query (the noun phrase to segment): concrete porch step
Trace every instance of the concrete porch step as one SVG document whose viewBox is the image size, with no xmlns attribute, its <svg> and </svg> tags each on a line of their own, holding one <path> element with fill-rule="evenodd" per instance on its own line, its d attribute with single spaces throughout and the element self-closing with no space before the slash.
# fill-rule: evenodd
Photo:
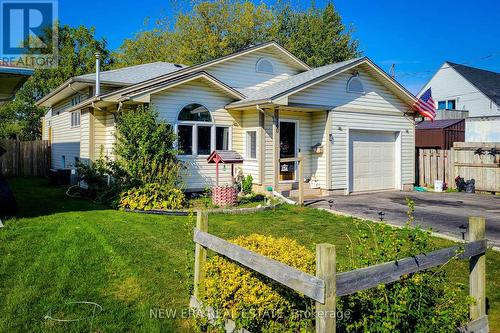
<svg viewBox="0 0 500 333">
<path fill-rule="evenodd" d="M 299 194 L 298 185 L 298 183 L 293 182 L 291 183 L 283 183 L 279 184 L 279 192 L 284 196 L 290 198 L 290 197 L 294 198 L 298 198 Z M 307 198 L 312 198 L 321 196 L 321 190 L 319 189 L 313 189 L 311 188 L 309 183 L 304 183 L 304 197 Z"/>
</svg>

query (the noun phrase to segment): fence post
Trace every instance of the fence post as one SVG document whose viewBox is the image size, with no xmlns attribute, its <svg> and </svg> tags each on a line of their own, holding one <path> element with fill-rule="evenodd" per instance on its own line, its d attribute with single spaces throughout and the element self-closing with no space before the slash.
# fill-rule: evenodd
<svg viewBox="0 0 500 333">
<path fill-rule="evenodd" d="M 194 282 L 194 295 L 196 299 L 200 300 L 203 293 L 203 282 L 205 275 L 204 271 L 204 267 L 206 262 L 207 254 L 207 249 L 199 244 L 195 244 L 195 259 Z M 196 228 L 201 231 L 208 232 L 208 213 L 205 211 L 198 211 L 197 214 Z"/>
<path fill-rule="evenodd" d="M 472 321 L 478 319 L 486 314 L 486 277 L 485 270 L 486 268 L 485 253 L 484 253 L 471 257 L 469 261 L 469 290 L 470 296 L 474 297 L 476 303 L 470 306 L 470 318 Z M 485 219 L 481 217 L 469 217 L 469 241 L 471 242 L 485 239 Z"/>
<path fill-rule="evenodd" d="M 317 244 L 316 249 L 316 276 L 325 281 L 325 303 L 316 302 L 316 333 L 336 333 L 336 255 L 335 246 L 330 244 Z"/>
</svg>

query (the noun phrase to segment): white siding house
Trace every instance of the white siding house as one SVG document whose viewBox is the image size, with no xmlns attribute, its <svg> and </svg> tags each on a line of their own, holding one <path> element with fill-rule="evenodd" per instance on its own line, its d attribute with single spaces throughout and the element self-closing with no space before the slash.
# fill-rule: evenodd
<svg viewBox="0 0 500 333">
<path fill-rule="evenodd" d="M 414 115 L 410 108 L 415 100 L 413 96 L 366 57 L 312 69 L 276 43 L 271 42 L 254 46 L 239 52 L 195 66 L 187 67 L 163 64 L 157 75 L 149 74 L 150 78 L 144 78 L 144 68 L 155 68 L 144 65 L 136 70 L 141 73 L 135 80 L 133 67 L 121 71 L 102 72 L 110 88 L 102 95 L 88 98 L 73 106 L 65 104 L 73 96 L 62 87 L 43 99 L 39 104 L 53 109 L 44 118 L 44 139 L 51 135 L 53 145 L 73 142 L 74 146 L 62 145 L 56 149 L 52 162 L 53 167 L 68 167 L 60 162 L 62 154 L 95 160 L 101 150 L 108 155 L 113 155 L 115 115 L 118 109 L 129 104 L 147 103 L 154 107 L 161 117 L 173 125 L 178 137 L 179 158 L 188 166 L 183 178 L 185 190 L 200 190 L 215 184 L 215 165 L 207 163 L 207 157 L 214 150 L 234 150 L 243 157 L 242 171 L 244 175 L 252 175 L 255 187 L 262 189 L 271 186 L 275 189 L 292 188 L 298 180 L 297 165 L 293 162 L 279 161 L 283 158 L 303 156 L 303 175 L 306 181 L 317 184 L 323 193 L 338 191 L 344 193 L 385 190 L 402 190 L 412 187 L 414 164 Z M 231 183 L 230 168 L 222 167 L 219 182 Z M 78 110 L 81 115 L 79 126 L 71 126 L 71 114 Z M 84 83 L 76 80 L 73 84 L 84 90 Z M 119 80 L 130 83 L 119 85 Z M 90 74 L 83 77 L 89 82 Z"/>
<path fill-rule="evenodd" d="M 449 62 L 445 62 L 426 85 L 421 89 L 421 94 L 429 88 L 432 88 L 432 95 L 438 107 L 440 102 L 442 106 L 447 109 L 462 110 L 469 112 L 468 116 L 472 117 L 500 115 L 500 108 L 491 97 L 487 96 L 480 88 L 473 84 L 475 81 L 468 80 L 467 72 L 463 72 L 463 68 L 468 69 L 472 67 L 464 66 Z M 473 69 L 483 72 L 488 72 L 478 69 Z"/>
<path fill-rule="evenodd" d="M 498 129 L 500 126 L 500 73 L 493 72 L 454 63 L 446 61 L 439 69 L 430 80 L 422 89 L 420 94 L 431 88 L 433 98 L 436 102 L 438 109 L 447 110 L 448 115 L 452 115 L 454 110 L 467 111 L 465 137 L 465 141 L 474 142 L 498 142 L 500 135 Z"/>
</svg>

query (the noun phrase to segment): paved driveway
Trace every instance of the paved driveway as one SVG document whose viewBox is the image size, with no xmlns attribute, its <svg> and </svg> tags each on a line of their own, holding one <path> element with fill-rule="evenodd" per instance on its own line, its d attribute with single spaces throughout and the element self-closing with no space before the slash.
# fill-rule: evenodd
<svg viewBox="0 0 500 333">
<path fill-rule="evenodd" d="M 319 202 L 310 205 L 313 207 L 331 208 L 328 200 L 333 200 L 333 210 L 369 219 L 379 221 L 379 211 L 385 212 L 385 221 L 392 224 L 403 225 L 407 219 L 406 213 L 407 209 L 405 197 L 412 198 L 415 202 L 415 222 L 427 228 L 432 227 L 433 231 L 459 238 L 463 237 L 459 229 L 459 225 L 468 225 L 468 216 L 482 216 L 486 218 L 487 230 L 487 237 L 490 241 L 489 245 L 500 246 L 500 196 L 477 194 L 454 193 L 408 192 L 392 192 L 386 192 L 354 195 L 348 196 L 337 195 L 329 197 Z"/>
</svg>

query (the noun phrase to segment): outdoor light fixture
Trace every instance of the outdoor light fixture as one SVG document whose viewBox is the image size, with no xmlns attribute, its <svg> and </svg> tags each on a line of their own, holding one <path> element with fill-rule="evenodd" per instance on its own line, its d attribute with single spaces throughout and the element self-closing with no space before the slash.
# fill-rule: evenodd
<svg viewBox="0 0 500 333">
<path fill-rule="evenodd" d="M 467 226 L 463 224 L 459 226 L 459 229 L 462 235 L 462 239 L 465 240 L 465 234 L 467 231 Z"/>
<path fill-rule="evenodd" d="M 381 222 L 383 222 L 385 214 L 383 211 L 382 211 L 378 212 L 378 213 L 380 221 Z"/>
</svg>

